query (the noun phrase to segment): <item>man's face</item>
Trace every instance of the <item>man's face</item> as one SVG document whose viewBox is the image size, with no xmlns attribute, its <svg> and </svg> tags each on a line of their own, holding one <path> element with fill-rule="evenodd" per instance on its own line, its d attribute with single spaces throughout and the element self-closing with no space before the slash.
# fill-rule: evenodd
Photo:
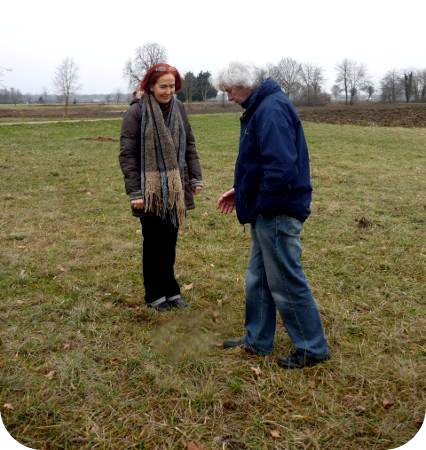
<svg viewBox="0 0 426 450">
<path fill-rule="evenodd" d="M 233 101 L 236 103 L 240 104 L 244 102 L 252 92 L 252 89 L 248 88 L 232 86 L 224 86 L 224 89 L 227 94 L 228 98 L 229 101 Z"/>
</svg>

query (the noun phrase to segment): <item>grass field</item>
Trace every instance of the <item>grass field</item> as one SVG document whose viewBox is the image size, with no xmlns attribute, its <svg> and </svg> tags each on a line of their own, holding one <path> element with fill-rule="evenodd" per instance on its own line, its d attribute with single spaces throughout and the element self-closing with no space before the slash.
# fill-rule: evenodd
<svg viewBox="0 0 426 450">
<path fill-rule="evenodd" d="M 216 198 L 231 185 L 239 128 L 238 114 L 191 116 L 204 172 L 205 189 L 180 233 L 176 269 L 190 306 L 186 310 L 160 314 L 143 307 L 143 289 L 140 276 L 140 233 L 138 222 L 131 217 L 117 161 L 120 120 L 38 125 L 0 126 L 0 324 L 0 407 L 2 420 L 12 435 L 26 446 L 39 449 L 151 448 L 280 449 L 390 449 L 401 445 L 413 437 L 423 421 L 425 410 L 425 249 L 426 194 L 425 158 L 426 129 L 372 128 L 305 123 L 305 130 L 310 147 L 314 194 L 311 217 L 306 223 L 303 238 L 303 264 L 320 307 L 333 358 L 324 364 L 300 371 L 285 371 L 276 366 L 276 358 L 290 352 L 290 340 L 280 325 L 274 353 L 266 358 L 250 357 L 238 350 L 224 351 L 220 347 L 223 338 L 242 335 L 244 274 L 250 243 L 249 228 L 238 225 L 234 216 L 220 216 L 215 209 Z"/>
</svg>

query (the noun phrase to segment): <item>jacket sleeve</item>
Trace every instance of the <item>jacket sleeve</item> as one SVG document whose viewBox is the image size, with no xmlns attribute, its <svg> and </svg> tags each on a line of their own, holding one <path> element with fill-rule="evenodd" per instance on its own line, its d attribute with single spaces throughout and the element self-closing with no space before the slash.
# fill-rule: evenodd
<svg viewBox="0 0 426 450">
<path fill-rule="evenodd" d="M 270 195 L 281 195 L 291 189 L 290 185 L 292 181 L 299 174 L 298 163 L 298 156 L 295 131 L 290 118 L 286 113 L 285 109 L 276 107 L 270 110 L 259 111 L 260 115 L 256 118 L 257 138 L 257 144 L 260 151 L 261 166 L 263 174 L 259 190 L 260 197 L 264 197 Z"/>
<path fill-rule="evenodd" d="M 189 179 L 190 187 L 199 186 L 203 186 L 202 178 L 202 174 L 200 162 L 196 148 L 195 138 L 186 112 L 183 104 L 179 104 L 183 121 L 185 128 L 187 144 L 186 154 L 185 156 Z"/>
<path fill-rule="evenodd" d="M 120 138 L 120 150 L 119 159 L 120 165 L 124 178 L 126 192 L 130 199 L 138 199 L 143 198 L 141 187 L 141 177 L 140 173 L 141 169 L 140 142 L 141 137 L 140 124 L 141 117 L 140 112 L 140 106 L 138 103 L 132 105 L 125 114 L 122 124 Z"/>
</svg>

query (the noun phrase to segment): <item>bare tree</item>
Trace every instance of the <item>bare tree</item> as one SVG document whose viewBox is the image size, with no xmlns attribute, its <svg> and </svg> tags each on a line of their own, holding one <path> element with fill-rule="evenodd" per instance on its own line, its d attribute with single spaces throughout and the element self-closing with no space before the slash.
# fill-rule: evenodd
<svg viewBox="0 0 426 450">
<path fill-rule="evenodd" d="M 336 66 L 337 74 L 336 83 L 345 93 L 345 100 L 346 104 L 353 104 L 359 91 L 363 89 L 365 84 L 367 81 L 367 71 L 365 65 L 359 63 L 345 58 L 341 63 Z"/>
<path fill-rule="evenodd" d="M 411 72 L 404 72 L 404 76 L 403 81 L 404 91 L 407 103 L 410 102 L 413 90 L 413 71 L 409 71 Z"/>
<path fill-rule="evenodd" d="M 120 101 L 122 94 L 121 90 L 119 89 L 121 88 L 117 88 L 114 93 L 113 95 L 115 99 L 115 102 L 118 104 Z"/>
<path fill-rule="evenodd" d="M 421 93 L 421 97 L 420 95 L 421 101 L 425 102 L 426 100 L 426 69 L 425 69 L 421 72 L 421 76 L 420 78 L 422 86 Z"/>
<path fill-rule="evenodd" d="M 11 88 L 10 91 L 12 103 L 16 106 L 18 102 L 21 103 L 23 102 L 23 96 L 21 92 L 20 91 L 13 88 Z"/>
<path fill-rule="evenodd" d="M 349 92 L 350 91 L 349 84 L 349 80 L 352 62 L 346 58 L 340 63 L 336 67 L 337 72 L 336 85 L 339 86 L 345 93 L 345 103 L 348 104 Z"/>
<path fill-rule="evenodd" d="M 364 65 L 356 62 L 352 62 L 351 67 L 349 74 L 350 99 L 350 104 L 353 104 L 357 96 L 359 91 L 363 89 L 365 84 L 367 81 L 367 71 Z"/>
<path fill-rule="evenodd" d="M 325 80 L 323 74 L 323 70 L 322 68 L 318 66 L 314 66 L 313 74 L 312 79 L 312 86 L 314 97 L 316 100 L 318 98 L 319 94 L 320 94 Z"/>
<path fill-rule="evenodd" d="M 297 93 L 300 88 L 301 80 L 301 64 L 295 60 L 289 57 L 287 57 L 280 60 L 276 66 L 270 65 L 268 68 L 269 76 L 275 79 L 280 86 L 287 94 L 291 99 L 294 99 Z"/>
<path fill-rule="evenodd" d="M 126 64 L 124 70 L 124 77 L 128 80 L 130 89 L 133 89 L 142 79 L 148 69 L 155 64 L 167 62 L 167 56 L 166 49 L 157 43 L 145 43 L 142 47 L 138 47 L 135 52 L 135 56 L 133 60 L 129 60 Z"/>
<path fill-rule="evenodd" d="M 45 103 L 45 105 L 48 101 L 48 91 L 46 87 L 43 87 L 42 90 L 41 98 L 42 98 L 43 103 Z"/>
<path fill-rule="evenodd" d="M 386 73 L 386 75 L 382 78 L 381 83 L 381 92 L 382 90 L 381 96 L 383 102 L 395 103 L 402 92 L 401 77 L 399 73 L 396 69 L 394 69 Z"/>
<path fill-rule="evenodd" d="M 425 102 L 426 100 L 426 69 L 422 70 L 417 70 L 414 72 L 413 81 L 413 90 L 414 100 L 416 101 L 420 101 Z"/>
<path fill-rule="evenodd" d="M 334 84 L 331 89 L 331 92 L 336 101 L 340 95 L 342 91 L 342 89 L 339 85 L 335 84 Z"/>
<path fill-rule="evenodd" d="M 312 86 L 312 82 L 314 74 L 314 69 L 315 71 L 314 65 L 310 63 L 303 63 L 301 66 L 301 76 L 302 84 L 304 88 L 305 95 L 307 99 L 307 104 L 310 105 L 311 103 Z"/>
<path fill-rule="evenodd" d="M 363 90 L 368 96 L 367 101 L 370 101 L 375 91 L 375 88 L 373 83 L 369 81 L 365 81 L 364 85 L 361 90 Z"/>
<path fill-rule="evenodd" d="M 80 87 L 77 80 L 79 79 L 78 72 L 79 70 L 77 65 L 72 58 L 67 57 L 63 61 L 57 68 L 54 79 L 54 86 L 56 91 L 59 96 L 61 96 L 65 104 L 65 115 L 69 114 L 68 113 L 68 107 L 71 94 L 72 96 Z"/>
<path fill-rule="evenodd" d="M 317 104 L 319 100 L 319 96 L 321 92 L 324 81 L 323 72 L 322 68 L 311 63 L 302 63 L 300 71 L 301 83 L 303 88 L 303 92 L 304 102 L 308 105 Z"/>
</svg>

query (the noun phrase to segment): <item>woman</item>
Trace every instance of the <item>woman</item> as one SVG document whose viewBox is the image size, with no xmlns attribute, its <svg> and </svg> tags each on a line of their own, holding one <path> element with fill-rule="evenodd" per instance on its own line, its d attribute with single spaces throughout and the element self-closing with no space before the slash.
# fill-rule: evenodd
<svg viewBox="0 0 426 450">
<path fill-rule="evenodd" d="M 182 83 L 179 71 L 167 64 L 157 64 L 150 68 L 139 85 L 138 90 L 142 95 L 134 97 L 123 119 L 120 140 L 120 164 L 124 177 L 126 193 L 129 197 L 133 215 L 140 218 L 143 237 L 142 263 L 145 291 L 145 300 L 148 306 L 160 311 L 187 306 L 180 296 L 180 288 L 175 278 L 174 269 L 178 230 L 184 219 L 187 209 L 194 209 L 193 194 L 197 194 L 203 187 L 200 165 L 193 134 L 183 104 L 173 96 L 181 87 Z"/>
</svg>

